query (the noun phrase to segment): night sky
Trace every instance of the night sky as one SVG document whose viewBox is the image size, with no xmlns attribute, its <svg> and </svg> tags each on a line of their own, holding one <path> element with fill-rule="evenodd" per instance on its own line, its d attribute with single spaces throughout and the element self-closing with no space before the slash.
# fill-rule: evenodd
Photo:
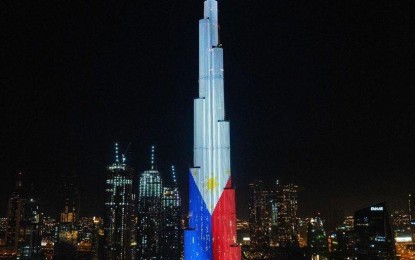
<svg viewBox="0 0 415 260">
<path fill-rule="evenodd" d="M 231 123 L 231 145 L 232 173 L 237 192 L 237 205 L 240 216 L 247 216 L 247 185 L 255 179 L 296 183 L 302 187 L 299 197 L 300 216 L 309 216 L 318 211 L 330 222 L 374 202 L 386 201 L 392 209 L 405 208 L 408 191 L 415 192 L 415 109 L 414 82 L 406 83 L 413 71 L 414 45 L 410 35 L 413 12 L 403 1 L 312 1 L 264 0 L 257 1 L 219 0 L 220 35 L 224 50 L 226 114 Z M 27 186 L 33 183 L 48 214 L 55 216 L 61 205 L 57 195 L 62 175 L 77 174 L 82 196 L 81 216 L 103 215 L 105 167 L 113 162 L 113 146 L 116 141 L 120 143 L 122 152 L 131 141 L 127 157 L 137 174 L 149 167 L 150 144 L 156 144 L 158 166 L 166 182 L 170 182 L 169 166 L 175 163 L 183 195 L 187 196 L 187 174 L 193 160 L 193 100 L 198 93 L 198 19 L 202 18 L 203 0 L 119 1 L 9 1 L 0 1 L 0 59 L 3 66 L 1 71 L 0 194 L 0 217 L 6 214 L 7 200 L 13 190 L 17 172 L 22 171 Z"/>
</svg>

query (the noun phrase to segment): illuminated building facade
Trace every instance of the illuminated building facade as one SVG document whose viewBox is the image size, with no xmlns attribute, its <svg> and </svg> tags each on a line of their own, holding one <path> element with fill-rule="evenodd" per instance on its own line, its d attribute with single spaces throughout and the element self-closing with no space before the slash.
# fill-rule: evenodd
<svg viewBox="0 0 415 260">
<path fill-rule="evenodd" d="M 137 213 L 138 222 L 137 233 L 137 259 L 156 259 L 160 258 L 161 252 L 161 246 L 162 208 L 162 182 L 160 174 L 158 170 L 151 169 L 142 173 L 139 178 L 138 208 Z"/>
<path fill-rule="evenodd" d="M 162 230 L 162 259 L 172 259 L 170 260 L 179 259 L 182 257 L 182 240 L 181 217 L 181 201 L 177 185 L 175 173 L 174 166 L 172 166 L 172 170 L 174 186 L 173 188 L 167 187 L 163 187 L 162 206 L 162 221 L 163 225 Z"/>
<path fill-rule="evenodd" d="M 103 258 L 104 256 L 102 252 L 103 246 L 103 240 L 104 235 L 103 224 L 103 219 L 98 217 L 84 217 L 79 219 L 77 227 L 78 231 L 77 257 L 77 259 L 94 259 L 98 260 Z"/>
<path fill-rule="evenodd" d="M 257 181 L 249 185 L 251 194 L 250 201 L 249 215 L 251 240 L 251 246 L 254 250 L 261 251 L 269 250 L 270 247 L 299 247 L 298 236 L 298 226 L 299 220 L 297 216 L 298 206 L 297 199 L 298 195 L 298 186 L 293 184 L 281 185 L 278 180 L 272 187 L 266 187 L 262 181 Z"/>
<path fill-rule="evenodd" d="M 4 247 L 10 254 L 15 255 L 20 259 L 35 259 L 40 256 L 41 242 L 40 231 L 41 233 L 41 215 L 39 207 L 38 199 L 35 195 L 33 187 L 29 190 L 23 188 L 21 177 L 21 173 L 19 173 L 16 188 L 8 202 L 8 208 L 7 217 L 4 229 L 5 237 L 1 241 Z"/>
<path fill-rule="evenodd" d="M 104 220 L 105 245 L 106 259 L 111 260 L 122 260 L 131 259 L 131 241 L 133 229 L 131 221 L 134 204 L 132 189 L 132 174 L 133 170 L 125 163 L 126 158 L 122 155 L 121 161 L 119 157 L 118 145 L 116 142 L 115 147 L 115 162 L 107 168 L 106 191 L 106 212 Z"/>
<path fill-rule="evenodd" d="M 262 181 L 256 181 L 250 184 L 250 192 L 249 215 L 250 239 L 250 244 L 253 251 L 264 251 L 269 250 L 270 244 L 270 233 L 271 223 L 270 218 L 271 212 L 268 211 L 269 207 L 267 206 L 269 193 Z"/>
<path fill-rule="evenodd" d="M 310 219 L 308 224 L 307 237 L 308 249 L 312 259 L 328 259 L 328 238 L 325 230 L 323 221 L 319 215 L 315 217 Z"/>
<path fill-rule="evenodd" d="M 354 217 L 354 229 L 356 237 L 356 246 L 355 244 L 357 259 L 394 259 L 395 255 L 394 238 L 393 238 L 389 219 L 389 215 L 385 203 L 379 203 L 360 210 L 355 212 Z"/>
<path fill-rule="evenodd" d="M 414 199 L 415 193 L 409 193 L 408 198 L 408 214 L 410 218 L 410 226 L 412 237 L 412 241 L 415 241 L 415 210 Z"/>
<path fill-rule="evenodd" d="M 77 226 L 79 206 L 79 196 L 76 184 L 76 176 L 65 176 L 63 181 L 63 185 L 60 189 L 60 193 L 62 197 L 63 206 L 59 216 L 59 221 L 57 225 L 57 234 L 56 241 L 54 245 L 54 253 L 56 257 L 62 259 L 66 259 L 71 256 L 74 257 L 76 256 L 76 248 L 78 236 Z"/>
<path fill-rule="evenodd" d="M 276 198 L 269 199 L 269 205 L 271 213 L 271 246 L 284 247 L 299 247 L 298 238 L 298 219 L 297 215 L 298 209 L 298 186 L 293 184 L 281 185 L 277 179 L 275 189 L 275 190 L 270 193 L 276 193 Z"/>
<path fill-rule="evenodd" d="M 22 225 L 24 232 L 24 241 L 21 248 L 21 259 L 39 259 L 41 254 L 41 221 L 42 215 L 40 211 L 38 198 L 35 194 L 33 186 L 27 197 L 25 208 L 25 216 Z"/>
<path fill-rule="evenodd" d="M 328 240 L 329 244 L 329 251 L 332 258 L 337 259 L 342 259 L 348 257 L 352 257 L 356 254 L 354 252 L 354 248 L 356 241 L 356 237 L 354 231 L 354 216 L 347 216 L 341 225 L 338 226 L 335 231 L 330 233 Z"/>
<path fill-rule="evenodd" d="M 26 200 L 24 197 L 23 190 L 22 181 L 19 179 L 16 184 L 16 188 L 8 202 L 7 221 L 7 227 L 5 243 L 7 248 L 14 251 L 15 253 L 20 255 L 20 249 L 24 240 L 23 226 L 22 226 L 25 215 L 25 210 Z M 19 177 L 20 179 L 21 175 L 19 172 Z"/>
<path fill-rule="evenodd" d="M 410 215 L 405 211 L 394 211 L 391 215 L 391 221 L 393 233 L 393 236 L 396 242 L 412 242 L 412 236 L 410 222 Z"/>
<path fill-rule="evenodd" d="M 54 254 L 54 247 L 56 240 L 57 234 L 56 236 L 57 228 L 57 223 L 55 219 L 45 216 L 41 218 L 41 252 L 45 259 L 52 259 Z"/>
<path fill-rule="evenodd" d="M 223 51 L 219 42 L 218 5 L 217 0 L 205 0 L 204 5 L 204 18 L 199 21 L 199 97 L 194 100 L 194 167 L 190 169 L 189 180 L 189 229 L 185 231 L 185 259 L 224 259 L 228 260 L 241 259 L 240 247 L 237 246 L 236 239 L 235 191 L 232 187 L 231 178 L 230 155 L 229 122 L 225 120 L 224 89 Z"/>
<path fill-rule="evenodd" d="M 6 245 L 6 239 L 7 223 L 7 218 L 0 218 L 0 247 L 2 247 Z"/>
</svg>

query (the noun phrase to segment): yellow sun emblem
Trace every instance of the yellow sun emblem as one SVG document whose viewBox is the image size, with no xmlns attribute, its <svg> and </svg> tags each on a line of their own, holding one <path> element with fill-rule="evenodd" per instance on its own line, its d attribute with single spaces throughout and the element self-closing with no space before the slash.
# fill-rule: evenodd
<svg viewBox="0 0 415 260">
<path fill-rule="evenodd" d="M 215 178 L 209 178 L 207 179 L 206 188 L 209 190 L 214 190 L 218 185 L 217 180 L 216 182 Z"/>
</svg>

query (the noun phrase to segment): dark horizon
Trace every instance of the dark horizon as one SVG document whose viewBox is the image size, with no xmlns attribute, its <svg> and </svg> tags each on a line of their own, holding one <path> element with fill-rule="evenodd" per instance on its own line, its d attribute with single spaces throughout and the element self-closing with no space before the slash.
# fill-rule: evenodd
<svg viewBox="0 0 415 260">
<path fill-rule="evenodd" d="M 406 209 L 408 192 L 415 192 L 415 144 L 414 95 L 410 84 L 404 83 L 410 72 L 413 43 L 407 38 L 411 11 L 399 3 L 325 2 L 262 1 L 257 3 L 219 0 L 219 20 L 224 51 L 226 116 L 231 122 L 231 154 L 233 181 L 237 189 L 237 211 L 242 216 L 246 216 L 246 191 L 250 182 L 257 178 L 269 182 L 277 179 L 298 184 L 304 189 L 299 195 L 299 216 L 309 216 L 318 211 L 324 219 L 332 221 L 340 215 L 350 215 L 356 210 L 384 200 L 390 209 Z M 112 163 L 114 142 L 120 142 L 122 152 L 131 141 L 128 158 L 137 174 L 148 168 L 150 144 L 157 145 L 157 160 L 164 179 L 168 178 L 169 165 L 175 165 L 182 192 L 187 197 L 187 174 L 193 160 L 193 102 L 198 90 L 198 21 L 202 16 L 202 0 L 171 2 L 143 1 L 139 3 L 112 1 L 103 2 L 38 3 L 26 2 L 0 3 L 0 15 L 5 34 L 0 44 L 3 63 L 2 114 L 0 162 L 4 178 L 0 185 L 0 215 L 5 216 L 8 198 L 13 190 L 16 174 L 21 170 L 30 183 L 34 183 L 43 199 L 55 209 L 59 204 L 54 195 L 62 175 L 76 173 L 80 179 L 83 198 L 81 211 L 87 215 L 102 212 L 106 166 Z"/>
</svg>

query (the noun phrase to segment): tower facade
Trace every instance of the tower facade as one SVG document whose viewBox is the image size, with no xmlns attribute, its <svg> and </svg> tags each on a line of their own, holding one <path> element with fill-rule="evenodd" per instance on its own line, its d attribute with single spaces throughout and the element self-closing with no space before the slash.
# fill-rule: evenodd
<svg viewBox="0 0 415 260">
<path fill-rule="evenodd" d="M 138 220 L 137 225 L 137 259 L 159 259 L 161 252 L 161 229 L 162 225 L 161 221 L 162 205 L 162 194 L 163 190 L 161 177 L 159 171 L 153 169 L 151 170 L 145 171 L 140 175 L 139 180 L 138 207 L 137 216 Z"/>
<path fill-rule="evenodd" d="M 131 259 L 131 252 L 132 222 L 131 220 L 133 211 L 132 177 L 132 169 L 125 164 L 125 156 L 120 161 L 118 154 L 118 143 L 115 146 L 115 163 L 108 167 L 106 185 L 106 198 L 105 207 L 106 205 L 105 226 L 104 230 L 105 234 L 106 254 L 107 255 L 105 259 L 112 260 L 122 260 Z"/>
<path fill-rule="evenodd" d="M 181 259 L 182 244 L 181 243 L 181 222 L 180 224 L 181 216 L 181 202 L 178 189 L 177 187 L 173 188 L 168 187 L 164 187 L 163 190 L 162 204 L 163 212 L 162 221 L 163 219 L 162 240 L 162 259 L 168 259 L 172 260 L 177 259 Z"/>
<path fill-rule="evenodd" d="M 16 188 L 8 202 L 7 222 L 6 241 L 6 246 L 11 249 L 13 249 L 16 253 L 21 247 L 24 240 L 23 236 L 24 232 L 22 232 L 23 228 L 23 222 L 25 215 L 25 210 L 26 200 L 23 191 L 22 181 L 20 179 L 21 175 L 19 172 L 19 179 L 16 185 Z"/>
<path fill-rule="evenodd" d="M 218 20 L 218 4 L 216 0 L 205 0 L 204 5 L 204 18 L 199 21 L 199 97 L 194 100 L 194 167 L 190 169 L 189 184 L 189 228 L 185 233 L 185 259 L 224 259 L 228 260 L 241 259 L 240 249 L 236 244 L 236 228 L 235 191 L 232 187 L 231 180 L 229 128 L 229 122 L 225 120 L 224 91 L 223 50 L 219 43 Z"/>
<path fill-rule="evenodd" d="M 357 259 L 395 259 L 395 245 L 389 218 L 389 214 L 386 207 L 386 202 L 375 204 L 363 209 L 356 211 L 354 215 L 354 230 L 356 237 L 355 250 Z"/>
<path fill-rule="evenodd" d="M 78 232 L 76 227 L 78 219 L 79 203 L 79 195 L 76 183 L 76 176 L 64 176 L 64 181 L 63 185 L 60 189 L 61 198 L 63 203 L 62 210 L 60 211 L 59 220 L 57 227 L 57 234 L 56 241 L 54 245 L 54 251 L 57 258 L 62 259 L 67 259 L 74 258 L 76 254 L 76 246 L 78 239 Z"/>
</svg>

